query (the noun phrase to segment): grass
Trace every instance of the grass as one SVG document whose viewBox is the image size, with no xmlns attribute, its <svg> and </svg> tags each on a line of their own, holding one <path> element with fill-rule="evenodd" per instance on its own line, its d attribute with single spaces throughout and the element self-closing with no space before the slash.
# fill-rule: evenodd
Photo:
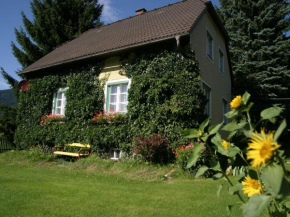
<svg viewBox="0 0 290 217">
<path fill-rule="evenodd" d="M 203 216 L 222 217 L 227 215 L 226 208 L 228 204 L 235 205 L 231 216 L 241 216 L 240 201 L 234 196 L 230 196 L 224 189 L 228 186 L 224 180 L 214 181 L 210 179 L 191 179 L 180 172 L 176 172 L 172 180 L 164 180 L 163 176 L 172 168 L 169 166 L 154 166 L 132 161 L 117 163 L 97 159 L 93 157 L 73 162 L 56 161 L 46 157 L 38 157 L 30 152 L 15 152 L 0 153 L 0 216 L 120 216 L 153 216 L 180 217 L 192 216 L 199 217 Z M 216 197 L 216 191 L 219 184 L 225 184 L 220 197 Z"/>
</svg>

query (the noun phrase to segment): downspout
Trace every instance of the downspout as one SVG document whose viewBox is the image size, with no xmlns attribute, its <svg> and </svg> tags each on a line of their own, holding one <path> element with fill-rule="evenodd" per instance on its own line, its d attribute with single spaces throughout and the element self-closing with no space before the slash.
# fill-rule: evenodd
<svg viewBox="0 0 290 217">
<path fill-rule="evenodd" d="M 184 57 L 182 53 L 183 53 L 183 51 L 181 47 L 180 36 L 181 35 L 179 35 L 175 36 L 175 37 L 177 45 L 177 49 L 178 49 L 181 55 L 181 58 L 184 59 Z"/>
</svg>

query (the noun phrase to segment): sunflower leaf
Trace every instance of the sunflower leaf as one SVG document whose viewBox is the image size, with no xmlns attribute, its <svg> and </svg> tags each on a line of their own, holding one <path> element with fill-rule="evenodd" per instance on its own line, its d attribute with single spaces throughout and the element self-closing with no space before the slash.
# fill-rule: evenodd
<svg viewBox="0 0 290 217">
<path fill-rule="evenodd" d="M 232 118 L 238 115 L 238 111 L 236 110 L 232 110 L 224 115 L 228 118 Z"/>
<path fill-rule="evenodd" d="M 241 183 L 237 183 L 236 185 L 229 187 L 229 189 L 228 190 L 231 195 L 237 194 L 241 189 L 242 191 L 243 185 Z"/>
<path fill-rule="evenodd" d="M 264 120 L 270 120 L 280 115 L 280 114 L 283 110 L 283 108 L 279 107 L 270 107 L 270 108 L 263 110 L 260 115 L 263 121 Z"/>
<path fill-rule="evenodd" d="M 213 134 L 217 133 L 223 124 L 223 121 L 222 123 L 215 125 L 210 126 L 208 132 L 209 130 L 209 135 L 213 135 Z"/>
<path fill-rule="evenodd" d="M 223 174 L 222 173 L 218 173 L 213 176 L 213 180 L 217 180 L 223 177 Z"/>
<path fill-rule="evenodd" d="M 222 189 L 223 187 L 222 183 L 221 185 L 218 186 L 217 193 L 217 197 L 219 197 Z"/>
<path fill-rule="evenodd" d="M 199 128 L 200 131 L 203 132 L 204 132 L 205 127 L 207 127 L 209 123 L 209 118 L 208 118 L 203 122 L 202 123 Z"/>
<path fill-rule="evenodd" d="M 198 143 L 196 144 L 195 145 L 193 151 L 189 158 L 187 165 L 187 167 L 188 169 L 195 165 L 195 164 L 199 158 L 200 157 L 200 153 L 199 155 L 200 151 L 204 148 L 204 145 Z"/>
<path fill-rule="evenodd" d="M 195 178 L 197 178 L 203 175 L 209 168 L 206 166 L 204 165 L 200 167 L 197 172 L 195 176 Z"/>
<path fill-rule="evenodd" d="M 282 123 L 281 123 L 279 127 L 275 133 L 274 137 L 274 141 L 277 142 L 278 139 L 284 130 L 287 126 L 286 120 L 284 119 Z"/>
<path fill-rule="evenodd" d="M 277 165 L 278 164 L 272 164 L 274 165 L 269 165 L 265 168 L 262 170 L 262 174 L 261 177 L 266 188 L 271 194 L 272 195 L 276 197 L 276 196 L 281 195 L 286 196 L 290 194 L 290 190 L 286 179 L 285 179 L 282 167 Z"/>
<path fill-rule="evenodd" d="M 243 212 L 243 216 L 246 217 L 256 217 L 260 216 L 265 209 L 270 205 L 271 197 L 269 196 L 258 194 L 254 194 L 256 195 L 251 196 L 249 200 L 245 205 Z"/>
<path fill-rule="evenodd" d="M 196 129 L 187 129 L 183 131 L 182 132 L 182 137 L 185 138 L 198 138 L 198 130 Z"/>
<path fill-rule="evenodd" d="M 249 100 L 251 95 L 247 92 L 245 92 L 242 97 L 242 102 L 245 106 L 247 104 L 248 100 Z"/>
</svg>

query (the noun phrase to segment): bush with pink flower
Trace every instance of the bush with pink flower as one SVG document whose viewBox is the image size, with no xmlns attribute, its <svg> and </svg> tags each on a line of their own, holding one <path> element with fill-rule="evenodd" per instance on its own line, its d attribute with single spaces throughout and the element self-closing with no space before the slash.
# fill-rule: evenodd
<svg viewBox="0 0 290 217">
<path fill-rule="evenodd" d="M 43 127 L 44 126 L 48 124 L 55 123 L 63 123 L 65 121 L 65 117 L 62 115 L 58 114 L 54 114 L 50 113 L 52 114 L 42 116 L 41 119 L 40 123 Z"/>
<path fill-rule="evenodd" d="M 95 114 L 92 119 L 91 118 L 92 123 L 100 124 L 111 123 L 123 123 L 127 122 L 127 114 L 122 112 L 118 112 L 110 111 L 109 112 L 104 110 L 103 112 L 99 111 L 101 112 Z"/>
</svg>

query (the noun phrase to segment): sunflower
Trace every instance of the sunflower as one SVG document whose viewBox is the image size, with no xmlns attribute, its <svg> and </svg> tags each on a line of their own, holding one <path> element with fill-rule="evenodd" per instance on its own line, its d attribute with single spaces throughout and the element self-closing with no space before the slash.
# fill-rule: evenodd
<svg viewBox="0 0 290 217">
<path fill-rule="evenodd" d="M 230 104 L 231 108 L 234 109 L 238 108 L 240 105 L 242 101 L 242 97 L 239 95 L 240 96 L 236 96 L 232 101 Z"/>
<path fill-rule="evenodd" d="M 249 198 L 250 197 L 255 194 L 260 194 L 261 192 L 261 186 L 258 180 L 252 179 L 248 176 L 247 176 L 243 182 L 242 180 L 243 190 L 244 194 L 247 194 Z"/>
<path fill-rule="evenodd" d="M 226 140 L 222 140 L 222 145 L 224 148 L 225 149 L 229 149 L 229 144 Z"/>
<path fill-rule="evenodd" d="M 252 134 L 252 138 L 247 149 L 248 150 L 247 155 L 247 159 L 252 159 L 251 166 L 255 168 L 259 168 L 261 165 L 265 165 L 268 160 L 272 157 L 274 151 L 280 147 L 274 140 L 273 142 L 273 132 L 270 132 L 266 135 L 263 128 L 261 130 L 261 135 L 256 132 Z"/>
</svg>

